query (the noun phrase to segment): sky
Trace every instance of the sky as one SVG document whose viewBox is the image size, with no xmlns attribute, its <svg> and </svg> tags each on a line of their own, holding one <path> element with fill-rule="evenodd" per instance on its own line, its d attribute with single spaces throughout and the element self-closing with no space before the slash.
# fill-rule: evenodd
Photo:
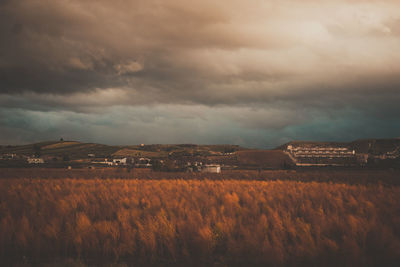
<svg viewBox="0 0 400 267">
<path fill-rule="evenodd" d="M 349 141 L 361 138 L 391 138 L 400 136 L 400 1 L 396 0 L 204 0 L 200 1 L 182 0 L 1 0 L 0 5 L 0 144 L 22 144 L 47 140 L 76 140 L 117 145 L 165 143 L 231 144 L 261 148 L 272 148 L 292 140 Z"/>
</svg>

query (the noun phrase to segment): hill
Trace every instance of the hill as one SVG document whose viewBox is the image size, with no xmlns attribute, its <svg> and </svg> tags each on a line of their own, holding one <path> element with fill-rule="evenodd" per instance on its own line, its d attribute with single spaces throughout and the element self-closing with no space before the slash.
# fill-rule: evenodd
<svg viewBox="0 0 400 267">
<path fill-rule="evenodd" d="M 114 153 L 119 150 L 119 146 L 111 146 L 99 144 L 91 143 L 83 143 L 76 141 L 51 141 L 45 142 L 19 146 L 8 146 L 0 148 L 0 154 L 10 153 L 14 153 L 20 155 L 29 156 L 34 155 L 38 155 L 50 157 L 67 156 L 71 159 L 76 159 L 87 158 L 88 154 L 94 154 L 100 157 L 106 157 Z"/>
<path fill-rule="evenodd" d="M 84 143 L 77 141 L 50 141 L 46 142 L 43 142 L 25 145 L 13 146 L 0 146 L 0 154 L 14 154 L 26 156 L 38 155 L 48 157 L 58 157 L 67 155 L 71 159 L 78 159 L 87 158 L 89 154 L 94 154 L 96 158 L 115 157 L 137 157 L 160 158 L 164 158 L 170 156 L 178 157 L 184 155 L 204 156 L 228 153 L 244 149 L 244 148 L 234 145 L 207 145 L 185 144 L 179 144 L 165 145 L 161 144 L 143 145 L 114 146 L 92 143 Z"/>
</svg>

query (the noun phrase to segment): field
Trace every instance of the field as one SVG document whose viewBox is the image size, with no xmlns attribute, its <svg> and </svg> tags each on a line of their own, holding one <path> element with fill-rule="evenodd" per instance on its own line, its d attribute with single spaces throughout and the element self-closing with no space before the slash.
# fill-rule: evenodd
<svg viewBox="0 0 400 267">
<path fill-rule="evenodd" d="M 83 179 L 113 179 L 117 178 L 126 179 L 138 179 L 153 180 L 168 179 L 199 180 L 233 180 L 284 181 L 318 182 L 341 183 L 353 185 L 357 184 L 366 185 L 400 186 L 400 170 L 342 169 L 324 169 L 320 168 L 316 169 L 290 170 L 223 170 L 221 174 L 209 173 L 200 173 L 196 172 L 192 173 L 184 172 L 160 172 L 147 169 L 136 168 L 131 170 L 124 168 L 96 168 L 94 169 L 80 168 L 68 170 L 61 168 L 0 168 L 0 179 L 9 178 L 26 178 L 35 179 L 39 178 L 52 179 L 72 178 Z"/>
<path fill-rule="evenodd" d="M 144 266 L 148 265 L 245 266 L 396 266 L 400 260 L 400 187 L 376 183 L 350 184 L 323 182 L 227 180 L 171 179 L 167 180 L 127 179 L 66 179 L 4 178 L 0 179 L 0 260 L 7 265 L 52 265 L 66 262 L 73 266 L 100 265 Z"/>
<path fill-rule="evenodd" d="M 243 150 L 236 153 L 238 160 L 238 164 L 245 166 L 252 166 L 255 168 L 263 168 L 282 169 L 286 167 L 293 166 L 294 164 L 287 154 L 280 150 Z"/>
</svg>

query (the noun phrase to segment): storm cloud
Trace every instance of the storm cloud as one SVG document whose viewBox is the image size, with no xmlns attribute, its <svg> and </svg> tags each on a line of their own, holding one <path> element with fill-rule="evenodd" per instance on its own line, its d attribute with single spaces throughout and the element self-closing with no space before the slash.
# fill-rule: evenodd
<svg viewBox="0 0 400 267">
<path fill-rule="evenodd" d="M 219 1 L 147 0 L 92 1 L 9 0 L 0 2 L 0 143 L 20 143 L 57 138 L 61 135 L 75 139 L 111 143 L 157 143 L 195 142 L 200 143 L 235 143 L 248 146 L 271 147 L 293 139 L 326 139 L 343 140 L 368 137 L 400 137 L 400 106 L 400 2 L 395 0 L 378 1 L 374 0 L 305 1 L 281 0 Z M 99 126 L 104 136 L 96 136 Z M 125 136 L 115 142 L 115 135 Z M 72 120 L 71 124 L 58 123 Z M 50 124 L 40 124 L 43 119 Z M 101 127 L 96 124 L 105 120 Z"/>
</svg>

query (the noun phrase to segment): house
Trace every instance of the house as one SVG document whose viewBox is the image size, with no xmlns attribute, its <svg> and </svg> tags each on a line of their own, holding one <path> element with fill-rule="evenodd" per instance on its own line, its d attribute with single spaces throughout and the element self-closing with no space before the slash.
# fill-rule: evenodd
<svg viewBox="0 0 400 267">
<path fill-rule="evenodd" d="M 202 172 L 213 173 L 221 173 L 221 166 L 216 164 L 210 164 L 208 165 L 203 165 L 202 169 L 201 170 Z"/>
<path fill-rule="evenodd" d="M 112 164 L 112 165 L 116 166 L 123 165 L 127 165 L 127 158 L 123 158 L 119 159 L 113 159 Z"/>
<path fill-rule="evenodd" d="M 135 167 L 143 168 L 147 168 L 152 167 L 151 160 L 152 159 L 146 158 L 139 158 L 136 164 L 135 163 Z"/>
<path fill-rule="evenodd" d="M 31 164 L 43 164 L 44 162 L 45 161 L 41 158 L 32 157 L 28 157 L 27 160 L 28 163 Z"/>
<path fill-rule="evenodd" d="M 108 161 L 110 160 L 106 159 L 103 161 L 93 161 L 90 163 L 95 164 L 101 164 L 111 166 L 114 164 L 113 161 Z"/>
<path fill-rule="evenodd" d="M 0 156 L 0 159 L 6 159 L 4 160 L 14 159 L 16 156 L 16 154 L 2 154 L 4 155 Z"/>
<path fill-rule="evenodd" d="M 110 166 L 116 166 L 127 165 L 127 158 L 115 159 L 110 160 L 106 158 L 104 161 L 98 162 L 93 161 L 92 163 L 95 164 L 102 164 Z"/>
<path fill-rule="evenodd" d="M 202 171 L 203 163 L 201 162 L 197 162 L 197 161 L 195 162 L 187 162 L 185 167 L 188 172 L 200 172 Z"/>
</svg>

